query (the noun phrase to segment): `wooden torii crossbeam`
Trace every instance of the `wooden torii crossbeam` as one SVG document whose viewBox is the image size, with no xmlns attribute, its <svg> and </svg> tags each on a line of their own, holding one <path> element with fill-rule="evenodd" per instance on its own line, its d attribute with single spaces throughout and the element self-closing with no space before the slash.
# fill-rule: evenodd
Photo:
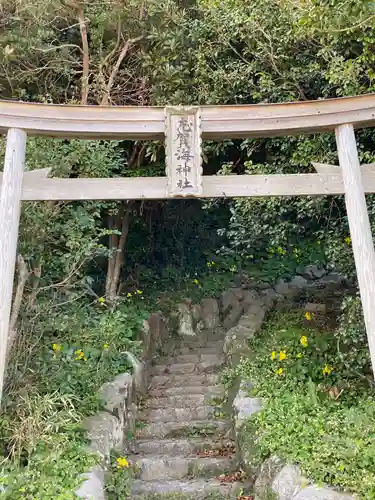
<svg viewBox="0 0 375 500">
<path fill-rule="evenodd" d="M 0 399 L 3 384 L 18 235 L 21 200 L 163 199 L 190 197 L 208 198 L 219 197 L 328 195 L 344 194 L 373 370 L 375 374 L 375 255 L 365 197 L 365 193 L 375 193 L 375 168 L 371 165 L 359 165 L 354 129 L 375 126 L 375 93 L 356 97 L 295 103 L 229 106 L 173 107 L 110 107 L 53 105 L 0 101 L 0 133 L 7 133 L 7 141 L 4 171 L 1 181 L 0 202 Z M 166 139 L 166 177 L 65 179 L 49 178 L 47 170 L 24 173 L 25 154 L 27 135 L 40 135 L 65 138 L 151 140 Z M 202 176 L 201 141 L 205 139 L 214 140 L 322 133 L 335 130 L 340 167 L 314 163 L 317 174 Z"/>
</svg>

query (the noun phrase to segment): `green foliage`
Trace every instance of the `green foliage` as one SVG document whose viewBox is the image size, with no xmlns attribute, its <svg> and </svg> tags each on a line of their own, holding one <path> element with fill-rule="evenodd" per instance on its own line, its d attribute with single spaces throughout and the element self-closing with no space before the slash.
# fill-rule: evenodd
<svg viewBox="0 0 375 500">
<path fill-rule="evenodd" d="M 134 476 L 134 471 L 131 465 L 125 457 L 121 456 L 117 453 L 113 453 L 109 469 L 106 480 L 106 492 L 109 500 L 120 500 L 126 498 L 130 498 L 132 480 Z"/>
<path fill-rule="evenodd" d="M 36 496 L 42 500 L 57 497 L 68 500 L 74 498 L 73 492 L 80 482 L 80 474 L 86 471 L 89 467 L 97 462 L 98 458 L 83 451 L 84 437 L 83 432 L 80 426 L 82 415 L 77 409 L 79 403 L 73 395 L 61 395 L 58 390 L 48 393 L 42 394 L 32 387 L 28 391 L 19 393 L 20 401 L 14 402 L 16 409 L 11 412 L 9 407 L 2 417 L 1 426 L 2 441 L 4 446 L 4 433 L 10 438 L 7 442 L 9 456 L 3 460 L 0 470 L 0 487 L 5 488 L 4 499 L 30 499 Z"/>
<path fill-rule="evenodd" d="M 114 310 L 101 300 L 86 305 L 81 301 L 78 306 L 66 305 L 51 315 L 49 308 L 39 310 L 39 320 L 33 332 L 34 345 L 27 339 L 22 341 L 13 358 L 9 369 L 7 390 L 3 403 L 0 430 L 0 437 L 6 459 L 3 465 L 2 476 L 10 496 L 5 498 L 35 498 L 48 499 L 59 493 L 63 499 L 73 498 L 73 491 L 80 482 L 79 475 L 98 459 L 90 456 L 84 448 L 86 441 L 81 425 L 84 417 L 92 414 L 100 409 L 101 403 L 98 397 L 98 388 L 121 372 L 130 371 L 131 367 L 124 356 L 124 351 L 138 352 L 139 344 L 135 339 L 147 312 L 141 305 L 126 302 Z"/>
<path fill-rule="evenodd" d="M 344 298 L 342 305 L 342 313 L 339 327 L 335 333 L 337 341 L 337 348 L 340 361 L 341 370 L 348 377 L 368 376 L 371 380 L 371 363 L 365 326 L 363 316 L 361 303 L 359 297 L 351 297 L 349 296 Z"/>
<path fill-rule="evenodd" d="M 375 499 L 374 483 L 375 445 L 373 430 L 375 419 L 375 402 L 371 380 L 366 379 L 367 373 L 361 365 L 356 365 L 349 371 L 336 347 L 337 336 L 343 336 L 343 325 L 335 332 L 318 329 L 314 324 L 314 318 L 300 312 L 285 314 L 277 313 L 269 320 L 260 334 L 250 341 L 252 357 L 243 361 L 234 373 L 227 373 L 227 379 L 237 376 L 254 383 L 251 393 L 263 398 L 265 408 L 259 413 L 251 417 L 247 425 L 246 438 L 252 441 L 255 433 L 255 446 L 252 454 L 253 465 L 259 464 L 261 460 L 271 455 L 277 455 L 287 461 L 298 464 L 307 476 L 317 482 L 325 483 L 357 493 L 363 499 Z"/>
</svg>

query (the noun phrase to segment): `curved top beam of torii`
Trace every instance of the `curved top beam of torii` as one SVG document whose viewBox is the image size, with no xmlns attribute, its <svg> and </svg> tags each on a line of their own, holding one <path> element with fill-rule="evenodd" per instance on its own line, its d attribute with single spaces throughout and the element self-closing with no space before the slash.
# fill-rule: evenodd
<svg viewBox="0 0 375 500">
<path fill-rule="evenodd" d="M 253 137 L 264 137 L 302 134 L 329 131 L 333 131 L 339 124 L 350 123 L 356 128 L 375 126 L 375 93 L 360 96 L 321 100 L 272 104 L 200 106 L 202 139 L 223 139 Z M 120 106 L 105 107 L 95 106 L 38 104 L 14 101 L 0 101 L 0 133 L 4 133 L 10 128 L 19 128 L 25 130 L 28 135 L 43 135 L 68 138 L 106 139 L 163 139 L 165 132 L 165 112 L 163 107 Z"/>
</svg>

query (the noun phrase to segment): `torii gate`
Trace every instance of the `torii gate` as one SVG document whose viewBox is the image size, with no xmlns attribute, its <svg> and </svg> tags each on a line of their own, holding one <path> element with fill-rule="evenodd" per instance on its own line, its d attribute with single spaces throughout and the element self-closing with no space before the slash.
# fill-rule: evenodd
<svg viewBox="0 0 375 500">
<path fill-rule="evenodd" d="M 0 206 L 0 400 L 2 393 L 18 235 L 21 200 L 87 200 L 156 199 L 186 197 L 219 197 L 333 195 L 344 194 L 373 370 L 375 375 L 375 253 L 364 193 L 375 193 L 375 170 L 372 165 L 360 166 L 353 128 L 375 126 L 375 93 L 356 97 L 293 103 L 223 106 L 179 107 L 112 107 L 53 105 L 0 101 L 0 133 L 7 133 L 5 164 L 1 183 Z M 166 177 L 49 179 L 45 170 L 24 173 L 25 153 L 27 134 L 66 138 L 152 140 L 166 138 Z M 202 176 L 201 155 L 201 140 L 293 135 L 335 131 L 340 167 L 316 164 L 317 174 Z"/>
</svg>

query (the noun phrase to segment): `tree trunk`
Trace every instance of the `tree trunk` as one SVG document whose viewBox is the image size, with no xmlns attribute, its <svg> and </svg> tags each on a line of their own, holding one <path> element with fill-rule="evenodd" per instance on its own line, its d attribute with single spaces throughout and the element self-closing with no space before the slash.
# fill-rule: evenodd
<svg viewBox="0 0 375 500">
<path fill-rule="evenodd" d="M 17 333 L 16 327 L 18 318 L 22 303 L 24 293 L 24 289 L 30 274 L 26 263 L 20 253 L 17 257 L 17 262 L 18 274 L 16 291 L 14 296 L 9 326 L 8 342 L 7 349 L 7 359 L 9 359 L 9 354 L 15 341 Z"/>
<path fill-rule="evenodd" d="M 119 290 L 121 270 L 125 259 L 124 256 L 124 251 L 129 231 L 130 218 L 133 205 L 133 202 L 122 202 L 118 214 L 110 217 L 109 224 L 109 229 L 118 231 L 122 234 L 111 234 L 109 238 L 109 250 L 110 254 L 108 260 L 108 265 L 106 283 L 105 294 L 108 301 L 113 304 L 118 296 Z"/>
</svg>

